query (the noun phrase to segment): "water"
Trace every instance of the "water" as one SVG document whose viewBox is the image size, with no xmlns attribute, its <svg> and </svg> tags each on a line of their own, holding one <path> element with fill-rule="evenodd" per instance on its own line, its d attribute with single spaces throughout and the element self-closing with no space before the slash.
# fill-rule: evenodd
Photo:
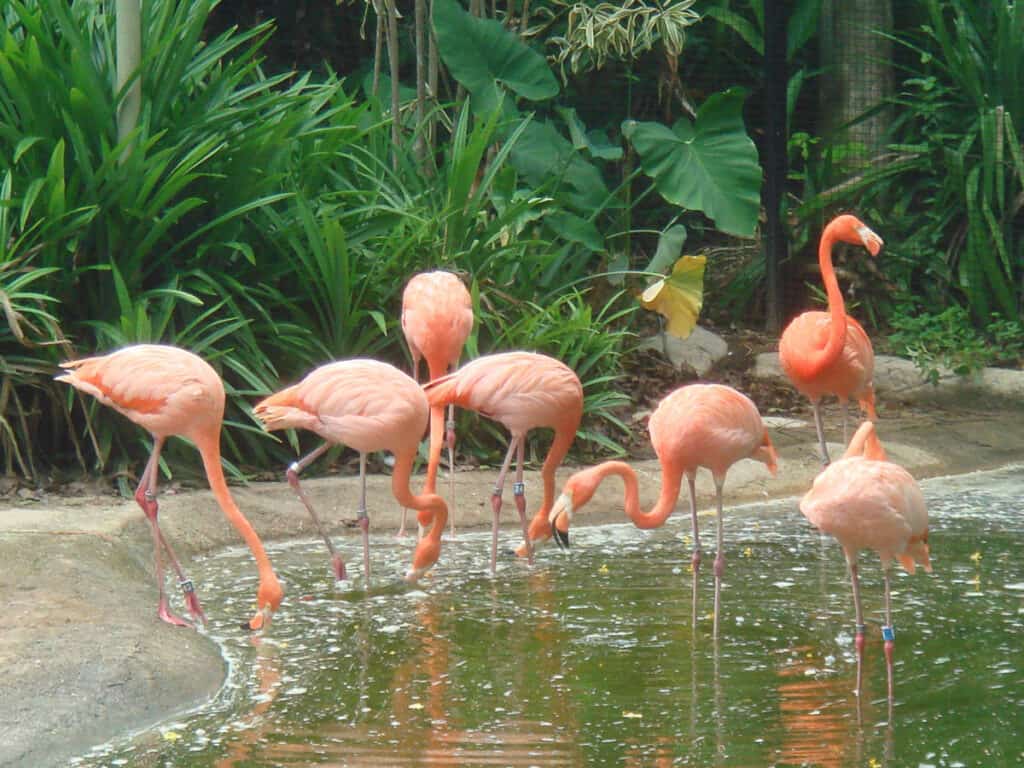
<svg viewBox="0 0 1024 768">
<path fill-rule="evenodd" d="M 388 586 L 410 559 L 411 543 L 396 543 L 388 530 L 376 533 L 373 564 L 383 586 L 375 592 L 337 591 L 330 582 L 327 556 L 320 542 L 274 548 L 271 553 L 289 596 L 267 637 L 252 637 L 236 627 L 251 606 L 256 570 L 241 549 L 210 557 L 193 569 L 212 621 L 209 629 L 230 661 L 230 681 L 210 705 L 129 739 L 102 746 L 76 762 L 82 766 L 597 766 L 767 766 L 983 766 L 1024 764 L 1024 654 L 1024 570 L 1019 557 L 1024 521 L 1018 501 L 1024 493 L 1024 470 L 1015 468 L 927 482 L 934 575 L 893 572 L 897 702 L 892 723 L 887 722 L 885 668 L 880 635 L 882 583 L 877 557 L 861 553 L 862 596 L 869 623 L 864 693 L 858 718 L 849 584 L 839 546 L 820 537 L 798 513 L 795 499 L 726 511 L 726 568 L 720 641 L 711 641 L 712 582 L 709 556 L 702 572 L 696 633 L 691 630 L 688 516 L 678 514 L 660 531 L 642 532 L 629 525 L 574 529 L 571 555 L 545 548 L 533 568 L 508 559 L 493 580 L 487 574 L 488 536 L 463 534 L 445 545 L 440 566 L 419 590 Z M 355 568 L 359 561 L 358 541 L 346 539 L 345 553 Z M 702 528 L 713 543 L 713 517 L 702 517 Z"/>
</svg>

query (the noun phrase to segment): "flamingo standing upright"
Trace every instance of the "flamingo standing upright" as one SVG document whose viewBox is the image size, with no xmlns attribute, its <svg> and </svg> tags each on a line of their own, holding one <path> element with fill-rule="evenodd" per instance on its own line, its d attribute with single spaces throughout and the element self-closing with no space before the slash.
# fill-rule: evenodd
<svg viewBox="0 0 1024 768">
<path fill-rule="evenodd" d="M 253 554 L 258 568 L 257 612 L 249 622 L 250 629 L 258 629 L 269 623 L 283 596 L 283 591 L 257 534 L 234 502 L 224 478 L 219 445 L 225 400 L 223 383 L 213 368 L 193 353 L 170 345 L 132 345 L 106 355 L 61 363 L 66 372 L 56 378 L 95 397 L 145 429 L 153 436 L 153 448 L 134 497 L 149 521 L 154 543 L 154 562 L 159 593 L 158 616 L 167 623 L 184 626 L 189 624 L 170 612 L 164 589 L 162 550 L 166 553 L 179 580 L 188 609 L 196 620 L 205 623 L 205 617 L 193 587 L 161 530 L 158 521 L 157 483 L 160 452 L 167 438 L 176 435 L 189 438 L 199 450 L 210 487 L 225 516 L 246 542 Z"/>
<path fill-rule="evenodd" d="M 717 384 L 691 384 L 674 390 L 661 401 L 649 420 L 650 439 L 661 465 L 662 483 L 658 501 L 649 513 L 640 509 L 638 481 L 635 471 L 623 461 L 608 461 L 576 473 L 569 478 L 550 512 L 550 522 L 558 542 L 568 546 L 568 525 L 573 514 L 589 501 L 602 481 L 611 474 L 623 478 L 625 512 L 638 528 L 649 529 L 661 526 L 674 510 L 684 473 L 689 484 L 694 550 L 692 555 L 694 600 L 692 617 L 695 623 L 697 579 L 702 556 L 697 517 L 695 479 L 697 469 L 704 466 L 711 471 L 715 482 L 717 509 L 717 553 L 714 564 L 715 590 L 713 635 L 718 636 L 721 577 L 724 573 L 722 492 L 728 468 L 740 460 L 748 457 L 765 463 L 772 474 L 776 471 L 777 455 L 756 406 L 748 397 L 730 387 Z"/>
<path fill-rule="evenodd" d="M 874 393 L 872 384 L 874 357 L 871 342 L 861 325 L 852 317 L 846 314 L 843 296 L 839 288 L 832 262 L 832 249 L 836 242 L 862 244 L 872 256 L 877 256 L 884 243 L 880 237 L 854 216 L 846 214 L 834 218 L 823 231 L 819 246 L 819 264 L 828 299 L 829 312 L 810 311 L 802 313 L 791 321 L 782 334 L 779 345 L 780 362 L 786 375 L 798 390 L 811 401 L 822 458 L 827 465 L 830 460 L 824 434 L 821 410 L 821 398 L 828 393 L 838 396 L 843 414 L 844 444 L 846 440 L 847 400 L 855 398 L 871 420 L 876 419 Z"/>
<path fill-rule="evenodd" d="M 913 477 L 902 467 L 888 460 L 871 422 L 864 422 L 856 432 L 844 457 L 829 466 L 817 476 L 811 489 L 800 502 L 801 513 L 820 530 L 835 537 L 843 549 L 850 573 L 855 610 L 855 646 L 857 654 L 857 691 L 862 687 L 861 667 L 865 642 L 865 626 L 860 597 L 857 560 L 859 549 L 873 549 L 879 554 L 883 569 L 885 596 L 885 625 L 882 629 L 887 667 L 887 677 L 890 708 L 893 701 L 893 669 L 894 635 L 891 612 L 889 564 L 896 558 L 910 574 L 915 573 L 915 564 L 921 564 L 927 572 L 931 572 L 927 512 L 921 491 Z"/>
<path fill-rule="evenodd" d="M 401 505 L 432 513 L 433 526 L 417 545 L 406 579 L 414 582 L 435 563 L 440 553 L 440 539 L 447 517 L 447 506 L 439 495 L 428 493 L 416 495 L 410 491 L 410 479 L 420 440 L 428 420 L 429 408 L 422 389 L 411 377 L 388 364 L 373 360 L 355 359 L 323 365 L 311 372 L 301 381 L 270 396 L 255 406 L 254 414 L 268 430 L 303 428 L 314 432 L 325 440 L 324 444 L 289 466 L 286 474 L 288 481 L 306 508 L 330 553 L 336 579 L 343 580 L 346 575 L 344 563 L 299 483 L 299 474 L 336 442 L 347 445 L 360 452 L 361 488 L 358 517 L 362 532 L 364 575 L 369 583 L 369 521 L 366 505 L 365 463 L 368 452 L 383 450 L 393 452 L 395 460 L 392 479 L 392 494 Z"/>
<path fill-rule="evenodd" d="M 473 325 L 472 299 L 463 282 L 451 272 L 438 270 L 418 274 L 409 280 L 403 293 L 401 323 L 413 363 L 413 376 L 418 382 L 420 359 L 426 358 L 429 379 L 436 379 L 457 367 L 462 351 Z M 455 535 L 454 502 L 454 458 L 455 436 L 454 405 L 450 405 L 446 424 L 443 408 L 432 409 L 430 420 L 430 442 L 425 493 L 435 493 L 442 442 L 442 428 L 448 451 L 450 477 L 450 531 Z M 405 535 L 406 511 L 403 507 L 399 536 Z"/>
<path fill-rule="evenodd" d="M 577 375 L 564 364 L 548 356 L 529 352 L 510 352 L 483 356 L 468 363 L 453 373 L 429 383 L 424 388 L 432 408 L 454 404 L 480 413 L 504 425 L 510 432 L 509 446 L 491 498 L 493 519 L 492 526 L 491 573 L 496 573 L 498 528 L 504 482 L 514 451 L 517 457 L 516 478 L 513 485 L 513 494 L 523 531 L 524 543 L 518 552 L 533 563 L 533 544 L 551 537 L 548 513 L 554 500 L 555 472 L 574 440 L 583 413 L 583 390 Z M 544 490 L 541 506 L 528 526 L 526 518 L 525 486 L 523 479 L 526 434 L 533 428 L 554 428 L 554 438 L 541 470 Z"/>
</svg>

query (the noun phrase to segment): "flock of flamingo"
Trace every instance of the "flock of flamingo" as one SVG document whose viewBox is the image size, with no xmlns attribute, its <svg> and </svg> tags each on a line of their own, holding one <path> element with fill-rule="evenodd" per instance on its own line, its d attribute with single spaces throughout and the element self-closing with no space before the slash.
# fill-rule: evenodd
<svg viewBox="0 0 1024 768">
<path fill-rule="evenodd" d="M 711 470 L 716 488 L 717 532 L 713 634 L 718 637 L 721 580 L 724 572 L 722 494 L 728 468 L 743 458 L 756 459 L 776 473 L 777 455 L 754 402 L 733 388 L 717 384 L 689 384 L 666 395 L 649 419 L 650 440 L 661 465 L 661 489 L 653 510 L 641 511 L 637 473 L 624 461 L 608 461 L 572 474 L 556 499 L 555 472 L 571 446 L 583 413 L 583 387 L 573 370 L 549 356 L 521 351 L 485 355 L 459 367 L 459 357 L 473 325 L 472 301 L 463 283 L 451 273 L 436 270 L 414 276 L 404 290 L 401 323 L 413 359 L 413 376 L 377 360 L 355 359 L 323 364 L 297 383 L 262 400 L 252 411 L 268 430 L 303 428 L 318 434 L 324 443 L 288 467 L 286 477 L 327 545 L 335 578 L 346 578 L 345 564 L 299 483 L 300 473 L 334 444 L 347 445 L 360 453 L 361 494 L 357 519 L 362 530 L 364 576 L 369 580 L 369 522 L 365 499 L 366 454 L 377 450 L 394 454 L 392 492 L 399 505 L 416 511 L 420 535 L 405 579 L 414 583 L 439 559 L 445 525 L 455 521 L 435 487 L 443 444 L 454 471 L 454 406 L 475 411 L 503 425 L 509 433 L 508 449 L 492 494 L 491 573 L 495 571 L 504 481 L 515 457 L 514 500 L 524 539 L 517 553 L 532 562 L 535 545 L 552 537 L 567 548 L 570 522 L 609 474 L 623 478 L 625 513 L 638 528 L 660 527 L 673 511 L 686 475 L 693 531 L 692 567 L 695 594 L 702 554 L 696 509 L 695 474 L 700 466 Z M 798 391 L 811 400 L 824 468 L 799 506 L 810 523 L 839 541 L 849 567 L 855 608 L 858 678 L 865 645 L 865 623 L 860 600 L 857 559 L 861 548 L 879 553 L 885 579 L 885 624 L 883 630 L 890 703 L 893 695 L 893 645 L 889 566 L 895 558 L 912 574 L 917 563 L 930 571 L 926 509 L 920 489 L 907 471 L 888 460 L 874 429 L 873 350 L 866 332 L 846 311 L 832 264 L 832 247 L 839 241 L 863 246 L 875 257 L 884 242 L 853 215 L 840 215 L 823 230 L 818 256 L 828 299 L 828 312 L 804 312 L 787 325 L 779 344 L 781 366 Z M 285 594 L 258 536 L 233 501 L 222 471 L 219 445 L 225 398 L 222 380 L 206 362 L 184 349 L 162 345 L 132 345 L 106 355 L 63 363 L 60 379 L 122 413 L 153 435 L 153 449 L 134 496 L 152 528 L 159 618 L 174 625 L 191 625 L 171 612 L 164 588 L 164 554 L 172 565 L 193 620 L 206 622 L 198 596 L 159 526 L 157 495 L 159 457 L 166 438 L 177 435 L 190 439 L 199 451 L 216 501 L 254 554 L 259 574 L 255 614 L 247 625 L 254 630 L 267 626 Z M 830 463 L 820 405 L 823 395 L 836 395 L 843 407 L 844 444 L 846 440 L 846 402 L 855 398 L 868 415 L 839 460 Z M 532 520 L 527 520 L 523 471 L 526 434 L 536 428 L 553 428 L 555 436 L 542 466 L 543 498 Z M 414 493 L 410 484 L 419 445 L 429 423 L 429 459 L 422 493 Z M 419 362 L 425 357 L 430 381 L 418 384 Z"/>
</svg>

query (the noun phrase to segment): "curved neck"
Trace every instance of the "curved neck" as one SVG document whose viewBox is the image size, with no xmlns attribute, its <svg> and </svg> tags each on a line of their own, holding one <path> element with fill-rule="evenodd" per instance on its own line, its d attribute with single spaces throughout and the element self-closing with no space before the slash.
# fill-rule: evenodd
<svg viewBox="0 0 1024 768">
<path fill-rule="evenodd" d="M 442 449 L 444 443 L 445 423 L 445 406 L 430 406 L 430 429 L 427 474 L 424 489 L 424 494 L 434 494 L 436 490 L 436 480 L 439 468 Z"/>
<path fill-rule="evenodd" d="M 399 504 L 418 511 L 429 510 L 433 513 L 431 526 L 424 538 L 439 542 L 445 526 L 447 522 L 448 512 L 447 506 L 442 497 L 434 493 L 427 491 L 421 494 L 413 494 L 410 487 L 410 480 L 415 459 L 415 450 L 404 454 L 395 454 L 395 464 L 392 474 L 392 492 Z"/>
<path fill-rule="evenodd" d="M 229 491 L 222 468 L 218 436 L 211 439 L 203 438 L 194 440 L 200 453 L 209 484 L 216 500 L 225 516 L 250 548 L 258 567 L 261 583 L 267 575 L 273 576 L 272 566 L 258 535 L 244 515 L 236 505 Z"/>
<path fill-rule="evenodd" d="M 808 362 L 808 375 L 815 375 L 838 359 L 846 340 L 847 326 L 844 300 L 837 281 L 832 261 L 832 249 L 837 240 L 834 227 L 830 224 L 823 233 L 819 246 L 819 265 L 827 295 L 830 318 L 829 334 L 826 345 L 820 352 L 811 356 Z"/>
<path fill-rule="evenodd" d="M 547 520 L 547 516 L 554 503 L 556 494 L 556 471 L 567 454 L 575 438 L 579 419 L 577 417 L 572 427 L 555 431 L 554 438 L 546 456 L 541 471 L 543 486 L 543 499 L 541 507 L 536 516 Z"/>
<path fill-rule="evenodd" d="M 643 512 L 640 507 L 638 479 L 635 472 L 626 462 L 616 461 L 608 461 L 594 468 L 600 482 L 609 475 L 617 475 L 622 478 L 624 485 L 624 505 L 626 514 L 637 528 L 648 529 L 659 527 L 664 523 L 674 510 L 681 485 L 681 474 L 666 472 L 662 466 L 662 482 L 658 500 L 649 512 Z"/>
</svg>

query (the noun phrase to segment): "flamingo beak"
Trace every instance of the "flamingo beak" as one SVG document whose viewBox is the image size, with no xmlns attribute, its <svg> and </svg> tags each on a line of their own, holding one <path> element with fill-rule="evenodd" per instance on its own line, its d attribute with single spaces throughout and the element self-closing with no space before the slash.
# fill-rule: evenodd
<svg viewBox="0 0 1024 768">
<path fill-rule="evenodd" d="M 428 566 L 416 568 L 411 568 L 405 573 L 404 580 L 410 584 L 414 584 L 432 567 L 428 565 Z"/>
<path fill-rule="evenodd" d="M 552 536 L 559 548 L 565 550 L 569 549 L 570 545 L 568 530 L 563 531 L 556 524 L 559 518 L 564 514 L 567 523 L 571 521 L 573 509 L 572 496 L 567 493 L 562 493 L 555 502 L 549 514 L 549 520 Z"/>
<path fill-rule="evenodd" d="M 884 245 L 884 241 L 872 230 L 865 225 L 857 227 L 857 232 L 864 246 L 872 256 L 877 256 Z"/>
<path fill-rule="evenodd" d="M 242 623 L 242 629 L 248 629 L 252 631 L 256 631 L 265 630 L 269 628 L 272 620 L 273 610 L 269 604 L 265 604 L 257 612 L 248 623 Z"/>
</svg>

